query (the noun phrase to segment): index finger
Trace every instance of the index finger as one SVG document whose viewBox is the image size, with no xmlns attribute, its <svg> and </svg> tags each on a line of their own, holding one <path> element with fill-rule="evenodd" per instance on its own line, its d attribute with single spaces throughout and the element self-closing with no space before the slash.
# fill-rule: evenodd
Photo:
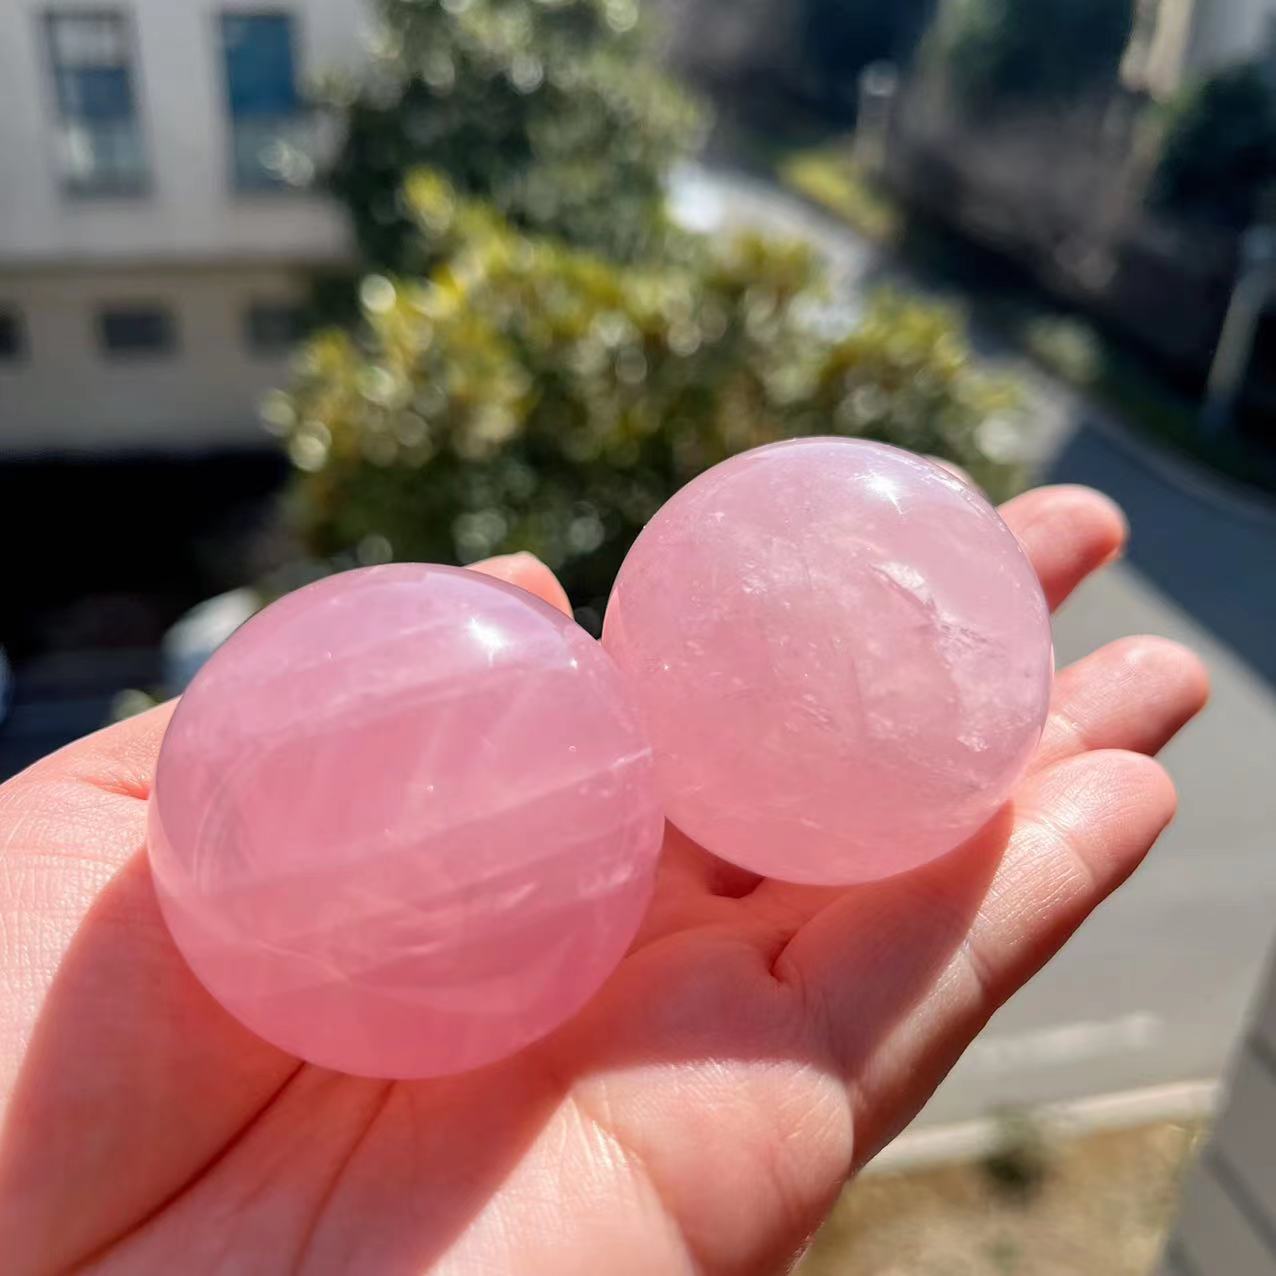
<svg viewBox="0 0 1276 1276">
<path fill-rule="evenodd" d="M 1107 497 L 1088 487 L 1069 485 L 1043 487 L 1025 493 L 1002 505 L 1000 514 L 1019 540 L 1036 570 L 1051 609 L 1057 608 L 1087 576 L 1119 555 L 1128 537 L 1128 525 L 1119 507 Z"/>
</svg>

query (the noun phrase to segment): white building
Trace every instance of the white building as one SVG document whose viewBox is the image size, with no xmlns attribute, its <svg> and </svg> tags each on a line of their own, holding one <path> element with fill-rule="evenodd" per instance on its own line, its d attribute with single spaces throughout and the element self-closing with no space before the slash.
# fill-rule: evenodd
<svg viewBox="0 0 1276 1276">
<path fill-rule="evenodd" d="M 710 82 L 726 77 L 739 79 L 758 72 L 797 71 L 801 33 L 801 7 L 790 0 L 647 0 L 648 7 L 654 10 L 664 36 L 670 62 L 678 69 Z"/>
<path fill-rule="evenodd" d="M 1123 70 L 1130 87 L 1143 88 L 1159 99 L 1168 98 L 1187 82 L 1233 63 L 1261 56 L 1264 52 L 1276 59 L 1276 0 L 1139 0 L 1137 26 Z"/>
<path fill-rule="evenodd" d="M 250 0 L 23 0 L 0 2 L 0 456 L 139 450 L 178 451 L 258 443 L 257 404 L 262 393 L 283 379 L 307 271 L 348 254 L 347 231 L 338 209 L 284 181 L 297 156 L 315 143 L 315 123 L 301 105 L 305 84 L 312 75 L 358 62 L 367 14 L 363 0 L 280 0 L 265 8 Z"/>
<path fill-rule="evenodd" d="M 1212 69 L 1233 62 L 1261 55 L 1265 51 L 1276 56 L 1276 0 L 1198 0 L 1193 6 L 1194 18 L 1190 51 L 1191 69 Z"/>
</svg>

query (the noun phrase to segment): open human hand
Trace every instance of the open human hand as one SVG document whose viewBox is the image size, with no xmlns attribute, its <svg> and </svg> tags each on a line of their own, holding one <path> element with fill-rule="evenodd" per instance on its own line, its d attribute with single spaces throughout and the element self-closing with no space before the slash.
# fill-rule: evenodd
<svg viewBox="0 0 1276 1276">
<path fill-rule="evenodd" d="M 305 1064 L 252 1036 L 216 1004 L 186 968 L 160 917 L 144 853 L 145 807 L 168 707 L 72 744 L 0 787 L 0 1253 L 7 1276 L 68 1271 L 144 1274 L 426 1273 L 532 1276 L 721 1276 L 783 1271 L 828 1211 L 846 1179 L 910 1120 L 990 1015 L 1033 974 L 1139 862 L 1174 813 L 1174 788 L 1152 756 L 1204 705 L 1208 679 L 1196 657 L 1163 639 L 1131 638 L 1112 644 L 1059 674 L 1046 735 L 1011 804 L 972 842 L 920 870 L 868 886 L 804 889 L 738 872 L 669 830 L 653 907 L 642 934 L 611 981 L 572 1023 L 515 1057 L 467 1076 L 406 1083 L 348 1077 Z M 1013 500 L 1002 512 L 1029 552 L 1053 606 L 1121 549 L 1125 525 L 1109 501 L 1082 488 L 1045 488 Z M 565 608 L 561 587 L 537 560 L 518 555 L 483 567 Z"/>
</svg>

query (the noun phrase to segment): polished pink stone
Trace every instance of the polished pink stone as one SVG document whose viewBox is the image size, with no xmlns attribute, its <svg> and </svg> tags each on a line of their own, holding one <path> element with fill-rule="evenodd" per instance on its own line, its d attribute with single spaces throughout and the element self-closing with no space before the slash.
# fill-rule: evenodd
<svg viewBox="0 0 1276 1276">
<path fill-rule="evenodd" d="M 624 563 L 606 614 L 604 645 L 628 675 L 656 754 L 659 785 L 670 821 L 715 854 L 762 874 L 802 883 L 838 884 L 875 879 L 917 866 L 952 849 L 983 825 L 1006 799 L 1039 741 L 1051 689 L 1053 662 L 1048 612 L 1036 575 L 1013 534 L 977 490 L 936 464 L 885 445 L 841 439 L 813 439 L 774 445 L 731 459 L 692 482 L 653 518 Z"/>
<path fill-rule="evenodd" d="M 648 904 L 664 823 L 655 798 L 651 755 L 615 668 L 598 643 L 556 610 L 513 586 L 458 569 L 400 564 L 332 577 L 284 598 L 252 620 L 221 648 L 185 692 L 164 740 L 150 812 L 150 859 L 164 915 L 194 973 L 224 1006 L 260 1036 L 309 1061 L 356 1074 L 409 1079 L 470 1069 L 515 1052 L 570 1017 L 620 962 Z"/>
</svg>

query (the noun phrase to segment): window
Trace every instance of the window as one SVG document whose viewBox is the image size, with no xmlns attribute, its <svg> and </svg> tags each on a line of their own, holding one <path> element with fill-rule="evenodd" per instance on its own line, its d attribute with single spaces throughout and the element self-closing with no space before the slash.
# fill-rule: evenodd
<svg viewBox="0 0 1276 1276">
<path fill-rule="evenodd" d="M 300 307 L 287 303 L 257 302 L 250 305 L 246 315 L 246 332 L 248 345 L 254 353 L 269 356 L 287 354 L 304 336 L 304 317 Z"/>
<path fill-rule="evenodd" d="M 16 310 L 0 308 L 0 365 L 18 362 L 25 354 L 25 337 L 21 317 Z"/>
<path fill-rule="evenodd" d="M 221 28 L 232 142 L 232 177 L 237 189 L 267 189 L 287 184 L 293 177 L 293 157 L 307 121 L 297 91 L 293 47 L 293 21 L 287 14 L 223 14 Z"/>
<path fill-rule="evenodd" d="M 124 356 L 167 354 L 176 349 L 176 328 L 171 312 L 160 307 L 139 305 L 106 308 L 99 314 L 99 330 L 101 347 L 107 354 Z"/>
<path fill-rule="evenodd" d="M 135 194 L 145 190 L 147 175 L 143 141 L 135 104 L 130 65 L 129 36 L 124 16 L 116 11 L 48 14 L 45 21 L 59 120 L 59 156 L 64 183 L 71 192 L 82 194 Z"/>
</svg>

